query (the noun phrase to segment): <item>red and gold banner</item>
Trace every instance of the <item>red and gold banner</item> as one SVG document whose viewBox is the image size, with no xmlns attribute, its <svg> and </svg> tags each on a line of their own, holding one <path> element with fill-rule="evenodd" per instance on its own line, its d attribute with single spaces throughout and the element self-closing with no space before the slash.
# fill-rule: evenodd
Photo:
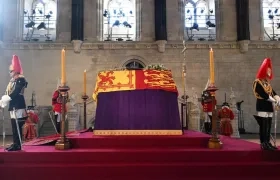
<svg viewBox="0 0 280 180">
<path fill-rule="evenodd" d="M 103 71 L 98 73 L 95 90 L 93 94 L 93 100 L 97 100 L 97 94 L 101 92 L 124 91 L 128 90 L 151 89 L 160 89 L 164 90 L 178 93 L 177 88 L 173 79 L 171 71 L 164 70 L 123 70 L 121 71 Z"/>
</svg>

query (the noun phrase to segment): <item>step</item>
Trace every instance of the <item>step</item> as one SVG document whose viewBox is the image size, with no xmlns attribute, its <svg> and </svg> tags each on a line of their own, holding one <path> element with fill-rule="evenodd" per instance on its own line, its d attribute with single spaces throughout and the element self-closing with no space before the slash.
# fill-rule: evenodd
<svg viewBox="0 0 280 180">
<path fill-rule="evenodd" d="M 136 149 L 74 149 L 63 151 L 57 151 L 54 146 L 39 146 L 37 147 L 25 147 L 24 152 L 0 152 L 0 163 L 66 163 L 79 163 L 77 164 L 86 163 L 114 163 L 123 162 L 127 163 L 142 162 L 156 163 L 179 162 L 246 162 L 259 162 L 263 161 L 276 162 L 280 162 L 280 151 L 274 151 L 248 150 L 221 150 L 185 148 L 178 149 L 176 148 L 158 148 Z"/>
<path fill-rule="evenodd" d="M 120 137 L 112 136 L 94 136 L 90 138 L 75 137 L 71 137 L 69 138 L 73 148 L 109 148 L 132 147 L 136 148 L 151 147 L 160 147 L 164 148 L 169 147 L 202 147 L 206 148 L 208 146 L 208 142 L 210 138 L 206 134 L 205 136 L 199 137 L 174 136 L 134 136 L 118 136 Z"/>
<path fill-rule="evenodd" d="M 221 178 L 228 179 L 227 177 L 239 179 L 244 178 L 249 179 L 255 177 L 257 180 L 274 178 L 279 180 L 280 176 L 278 171 L 280 167 L 280 163 L 265 163 L 260 163 L 200 163 L 137 163 L 105 164 L 93 164 L 89 163 L 79 164 L 61 164 L 57 163 L 51 164 L 30 164 L 26 163 L 25 165 L 19 164 L 0 164 L 0 172 L 3 179 L 9 178 L 10 179 L 26 179 L 31 177 L 29 172 L 32 172 L 32 177 L 40 177 L 40 180 L 51 179 L 62 177 L 68 180 L 73 179 L 87 179 L 91 177 L 98 180 L 112 179 L 116 180 L 123 179 L 147 179 L 178 179 L 201 178 L 209 179 L 210 176 L 213 179 Z"/>
</svg>

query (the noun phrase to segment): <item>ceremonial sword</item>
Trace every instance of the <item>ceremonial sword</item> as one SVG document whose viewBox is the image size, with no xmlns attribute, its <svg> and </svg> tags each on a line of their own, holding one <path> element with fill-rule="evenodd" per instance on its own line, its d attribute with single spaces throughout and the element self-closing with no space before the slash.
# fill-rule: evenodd
<svg viewBox="0 0 280 180">
<path fill-rule="evenodd" d="M 15 108 L 13 108 L 13 110 L 15 118 L 17 130 L 18 135 L 20 143 L 21 150 L 23 150 L 22 147 L 22 137 L 20 135 L 20 131 L 18 122 L 18 118 L 17 117 Z"/>
</svg>

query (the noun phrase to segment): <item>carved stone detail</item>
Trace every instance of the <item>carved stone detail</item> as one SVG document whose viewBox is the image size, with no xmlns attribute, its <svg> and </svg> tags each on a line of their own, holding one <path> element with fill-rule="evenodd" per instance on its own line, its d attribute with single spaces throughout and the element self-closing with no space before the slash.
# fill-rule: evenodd
<svg viewBox="0 0 280 180">
<path fill-rule="evenodd" d="M 234 118 L 231 122 L 232 124 L 233 132 L 232 137 L 239 138 L 240 138 L 240 136 L 238 126 L 238 117 L 239 115 L 236 104 L 236 98 L 234 94 L 234 92 L 231 87 L 230 101 L 230 105 L 231 109 L 232 110 L 234 114 Z"/>
<path fill-rule="evenodd" d="M 156 43 L 158 47 L 158 51 L 161 53 L 165 52 L 165 46 L 167 43 L 167 41 L 165 40 L 158 40 L 160 41 L 156 41 Z"/>
<path fill-rule="evenodd" d="M 80 53 L 81 51 L 82 46 L 83 42 L 84 41 L 78 40 L 72 40 L 73 48 L 75 53 Z"/>
<path fill-rule="evenodd" d="M 238 42 L 239 44 L 239 48 L 241 53 L 245 53 L 248 52 L 250 41 L 248 40 L 243 40 Z"/>
<path fill-rule="evenodd" d="M 0 48 L 10 50 L 23 49 L 48 50 L 52 50 L 65 48 L 68 50 L 73 50 L 78 53 L 83 49 L 86 50 L 96 50 L 101 49 L 99 50 L 116 49 L 114 50 L 123 49 L 131 50 L 136 49 L 156 49 L 160 52 L 164 52 L 167 49 L 175 49 L 173 48 L 183 49 L 182 42 L 177 41 L 169 42 L 164 41 L 150 42 L 109 42 L 111 43 L 105 42 L 83 42 L 75 39 L 75 44 L 73 40 L 72 43 L 66 43 L 52 42 L 48 43 L 28 42 L 16 42 L 12 43 L 4 42 L 0 42 Z M 250 49 L 280 49 L 280 43 L 277 41 L 256 41 L 224 42 L 215 41 L 211 42 L 201 42 L 191 41 L 193 42 L 186 41 L 186 47 L 189 49 L 208 49 L 210 47 L 214 49 L 234 49 L 239 48 L 241 52 L 246 52 Z"/>
<path fill-rule="evenodd" d="M 197 93 L 193 87 L 192 90 L 192 95 L 190 99 L 189 97 L 190 102 L 189 103 L 190 106 L 189 111 L 189 129 L 200 131 L 200 108 L 198 100 L 198 96 Z"/>
</svg>

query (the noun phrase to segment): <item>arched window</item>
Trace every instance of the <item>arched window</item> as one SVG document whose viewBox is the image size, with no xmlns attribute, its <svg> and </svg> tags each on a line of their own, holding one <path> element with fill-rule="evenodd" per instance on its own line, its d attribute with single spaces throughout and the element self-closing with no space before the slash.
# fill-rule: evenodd
<svg viewBox="0 0 280 180">
<path fill-rule="evenodd" d="M 135 0 L 104 0 L 103 19 L 103 40 L 108 41 L 131 41 L 135 40 L 136 29 L 135 4 Z"/>
<path fill-rule="evenodd" d="M 215 38 L 216 31 L 215 30 L 216 25 L 215 18 L 215 0 L 185 0 L 185 31 L 189 40 L 195 40 L 193 39 L 202 40 L 214 40 Z"/>
<path fill-rule="evenodd" d="M 25 0 L 23 18 L 23 40 L 26 41 L 54 41 L 56 38 L 56 30 L 57 8 L 57 0 Z"/>
<path fill-rule="evenodd" d="M 279 0 L 263 0 L 263 5 L 262 3 L 263 11 L 263 15 L 264 33 L 265 33 L 264 36 L 266 40 L 280 40 L 280 4 Z"/>
<path fill-rule="evenodd" d="M 125 67 L 128 69 L 143 69 L 145 66 L 142 62 L 136 59 L 133 59 L 129 60 L 129 61 L 125 63 Z"/>
</svg>

